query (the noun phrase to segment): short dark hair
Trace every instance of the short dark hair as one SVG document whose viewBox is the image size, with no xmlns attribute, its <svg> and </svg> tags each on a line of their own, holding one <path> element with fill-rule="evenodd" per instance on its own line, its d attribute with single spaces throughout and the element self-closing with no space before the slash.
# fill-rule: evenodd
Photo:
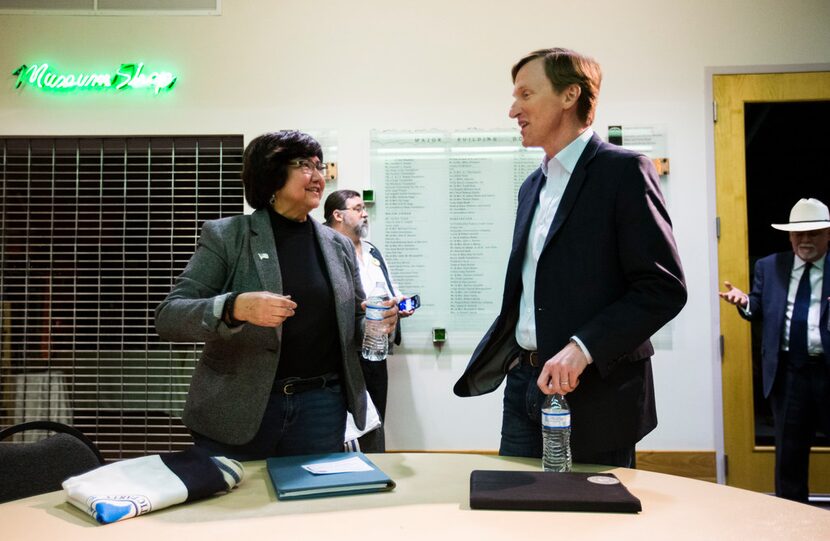
<svg viewBox="0 0 830 541">
<path fill-rule="evenodd" d="M 561 94 L 569 85 L 576 84 L 581 88 L 581 94 L 577 103 L 577 116 L 586 125 L 593 124 L 602 77 L 601 67 L 598 62 L 592 58 L 568 49 L 560 48 L 551 48 L 538 50 L 530 53 L 518 61 L 513 67 L 511 72 L 514 83 L 519 71 L 524 65 L 538 58 L 543 58 L 546 74 L 556 92 Z"/>
<path fill-rule="evenodd" d="M 270 205 L 270 200 L 274 193 L 283 187 L 288 177 L 288 164 L 290 160 L 314 157 L 323 160 L 322 148 L 314 138 L 307 134 L 293 130 L 281 130 L 260 135 L 249 142 L 243 154 L 243 166 L 241 176 L 244 188 L 245 198 L 249 205 L 255 209 L 265 208 Z"/>
<path fill-rule="evenodd" d="M 347 200 L 356 197 L 361 197 L 361 194 L 353 190 L 343 189 L 332 192 L 326 199 L 324 207 L 324 216 L 326 225 L 331 226 L 333 222 L 333 211 L 346 209 L 346 204 Z"/>
</svg>

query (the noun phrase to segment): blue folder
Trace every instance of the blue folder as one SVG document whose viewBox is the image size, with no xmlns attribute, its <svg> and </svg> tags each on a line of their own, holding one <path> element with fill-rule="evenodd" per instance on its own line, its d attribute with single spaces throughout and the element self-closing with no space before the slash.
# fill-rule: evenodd
<svg viewBox="0 0 830 541">
<path fill-rule="evenodd" d="M 396 484 L 385 473 L 376 466 L 362 452 L 336 453 L 267 458 L 266 463 L 267 469 L 275 488 L 277 498 L 281 500 L 352 494 L 392 490 Z M 343 460 L 354 456 L 358 457 L 373 469 L 368 471 L 326 474 L 314 474 L 306 470 L 301 466 L 317 463 Z"/>
</svg>

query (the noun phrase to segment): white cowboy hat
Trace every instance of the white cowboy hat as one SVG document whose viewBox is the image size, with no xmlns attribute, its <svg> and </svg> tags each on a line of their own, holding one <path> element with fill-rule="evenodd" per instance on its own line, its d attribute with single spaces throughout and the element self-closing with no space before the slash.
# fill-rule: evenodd
<svg viewBox="0 0 830 541">
<path fill-rule="evenodd" d="M 827 206 L 820 201 L 814 198 L 806 199 L 801 198 L 793 207 L 790 212 L 789 223 L 785 224 L 770 224 L 773 228 L 784 231 L 793 231 L 797 232 L 810 231 L 830 228 L 830 212 Z"/>
</svg>

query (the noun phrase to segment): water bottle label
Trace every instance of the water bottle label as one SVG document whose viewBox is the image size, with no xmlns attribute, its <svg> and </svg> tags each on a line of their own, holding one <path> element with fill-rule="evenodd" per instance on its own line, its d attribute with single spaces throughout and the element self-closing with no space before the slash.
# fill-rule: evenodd
<svg viewBox="0 0 830 541">
<path fill-rule="evenodd" d="M 383 306 L 375 306 L 367 305 L 365 317 L 370 320 L 379 321 L 383 319 L 383 312 L 388 309 Z"/>
<path fill-rule="evenodd" d="M 542 410 L 542 426 L 546 428 L 558 428 L 556 429 L 570 428 L 570 412 L 552 412 Z"/>
</svg>

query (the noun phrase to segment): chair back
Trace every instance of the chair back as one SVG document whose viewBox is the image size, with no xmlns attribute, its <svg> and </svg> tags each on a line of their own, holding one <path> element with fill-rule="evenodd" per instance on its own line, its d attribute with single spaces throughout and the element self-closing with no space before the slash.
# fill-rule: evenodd
<svg viewBox="0 0 830 541">
<path fill-rule="evenodd" d="M 0 503 L 12 500 L 61 489 L 61 483 L 66 479 L 89 471 L 103 464 L 104 460 L 94 443 L 78 430 L 66 425 L 50 421 L 33 421 L 19 424 L 0 431 Z M 27 430 L 48 430 L 56 433 L 38 441 L 30 443 L 20 443 L 2 442 L 8 437 Z"/>
</svg>

